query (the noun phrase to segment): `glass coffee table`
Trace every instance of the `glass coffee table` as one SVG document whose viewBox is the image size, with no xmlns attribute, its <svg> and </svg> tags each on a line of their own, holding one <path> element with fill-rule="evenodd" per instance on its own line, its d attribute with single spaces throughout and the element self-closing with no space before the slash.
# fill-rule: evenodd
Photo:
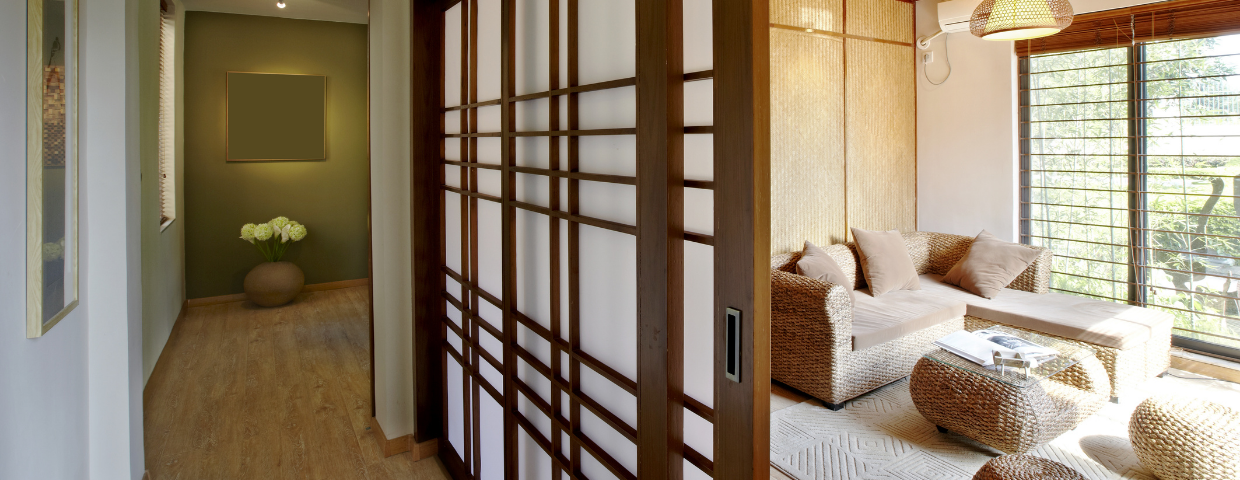
<svg viewBox="0 0 1240 480">
<path fill-rule="evenodd" d="M 1002 326 L 988 327 L 1057 350 L 1061 355 L 1032 369 L 985 367 L 937 347 L 917 362 L 910 378 L 910 392 L 917 411 L 940 428 L 964 435 L 1006 453 L 1025 453 L 1067 432 L 1101 408 L 1110 397 L 1110 382 L 1105 370 L 1091 348 L 1051 337 Z"/>
</svg>

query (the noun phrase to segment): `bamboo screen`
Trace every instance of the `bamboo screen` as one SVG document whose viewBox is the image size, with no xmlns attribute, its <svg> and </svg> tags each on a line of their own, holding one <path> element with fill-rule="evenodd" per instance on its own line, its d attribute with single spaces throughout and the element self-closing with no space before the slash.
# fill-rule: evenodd
<svg viewBox="0 0 1240 480">
<path fill-rule="evenodd" d="M 774 0 L 771 5 L 772 253 L 800 250 L 806 240 L 823 245 L 849 241 L 849 228 L 914 230 L 916 226 L 916 136 L 913 30 L 913 4 L 894 0 Z"/>
</svg>

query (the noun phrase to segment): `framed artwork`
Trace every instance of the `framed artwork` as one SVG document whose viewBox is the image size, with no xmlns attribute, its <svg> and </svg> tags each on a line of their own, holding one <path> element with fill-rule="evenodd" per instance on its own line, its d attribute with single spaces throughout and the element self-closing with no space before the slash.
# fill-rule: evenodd
<svg viewBox="0 0 1240 480">
<path fill-rule="evenodd" d="M 326 159 L 326 137 L 325 133 L 327 77 L 322 75 L 278 74 L 272 73 L 227 72 L 226 87 L 226 161 L 322 160 Z"/>
<path fill-rule="evenodd" d="M 28 13 L 27 84 L 27 140 L 26 144 L 27 186 L 27 271 L 26 282 L 27 338 L 41 337 L 78 305 L 78 214 L 77 37 L 78 0 L 27 0 Z"/>
</svg>

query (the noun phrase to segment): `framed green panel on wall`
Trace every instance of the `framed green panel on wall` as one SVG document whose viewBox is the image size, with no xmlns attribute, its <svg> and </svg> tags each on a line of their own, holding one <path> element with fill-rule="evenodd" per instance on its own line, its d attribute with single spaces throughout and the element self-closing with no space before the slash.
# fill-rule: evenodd
<svg viewBox="0 0 1240 480">
<path fill-rule="evenodd" d="M 227 72 L 226 87 L 226 161 L 321 160 L 326 159 L 326 136 L 325 132 L 327 81 L 326 75 L 312 75 L 239 72 Z"/>
</svg>

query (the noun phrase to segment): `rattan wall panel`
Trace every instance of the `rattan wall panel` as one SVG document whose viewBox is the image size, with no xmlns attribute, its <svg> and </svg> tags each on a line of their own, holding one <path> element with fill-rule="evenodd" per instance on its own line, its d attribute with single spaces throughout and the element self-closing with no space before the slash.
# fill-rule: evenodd
<svg viewBox="0 0 1240 480">
<path fill-rule="evenodd" d="M 849 227 L 872 229 L 916 230 L 916 134 L 914 56 L 912 47 L 865 41 L 848 41 L 847 46 L 847 99 L 848 217 Z"/>
<path fill-rule="evenodd" d="M 847 0 L 847 34 L 908 43 L 913 42 L 913 24 L 914 4 L 893 0 Z"/>
<path fill-rule="evenodd" d="M 773 0 L 770 5 L 770 21 L 775 24 L 830 31 L 839 33 L 843 33 L 843 0 Z M 872 0 L 876 1 L 894 1 L 892 0 Z"/>
<path fill-rule="evenodd" d="M 780 29 L 771 29 L 771 164 L 772 251 L 778 253 L 801 249 L 805 240 L 826 244 L 844 242 L 846 229 L 845 215 L 844 74 L 843 42 L 841 38 Z"/>
</svg>

